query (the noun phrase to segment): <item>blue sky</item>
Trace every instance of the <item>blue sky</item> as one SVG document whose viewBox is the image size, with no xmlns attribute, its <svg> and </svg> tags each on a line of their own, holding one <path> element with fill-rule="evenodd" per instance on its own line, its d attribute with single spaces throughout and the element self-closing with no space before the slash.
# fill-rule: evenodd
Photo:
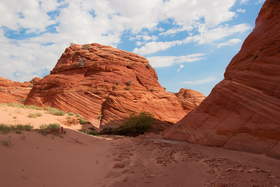
<svg viewBox="0 0 280 187">
<path fill-rule="evenodd" d="M 73 43 L 85 44 L 90 43 L 100 43 L 137 53 L 148 58 L 151 64 L 157 71 L 160 83 L 170 91 L 176 92 L 181 88 L 188 88 L 196 90 L 208 95 L 216 83 L 223 79 L 223 74 L 232 57 L 238 52 L 244 40 L 254 27 L 256 17 L 263 3 L 263 0 L 217 0 L 213 1 L 205 0 L 104 0 L 50 0 L 46 1 L 38 0 L 1 0 L 0 5 L 1 15 L 5 15 L 0 18 L 0 66 L 0 76 L 19 81 L 27 81 L 36 76 L 43 77 L 49 73 L 66 47 Z"/>
</svg>

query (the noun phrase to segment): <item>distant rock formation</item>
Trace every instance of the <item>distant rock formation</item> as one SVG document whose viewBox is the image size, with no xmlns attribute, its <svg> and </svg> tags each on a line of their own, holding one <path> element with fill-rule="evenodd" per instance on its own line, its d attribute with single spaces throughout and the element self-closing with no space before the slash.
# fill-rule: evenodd
<svg viewBox="0 0 280 187">
<path fill-rule="evenodd" d="M 194 90 L 181 88 L 179 92 L 174 94 L 179 98 L 179 99 L 182 104 L 183 108 L 188 111 L 190 111 L 199 106 L 201 102 L 205 99 L 205 96 L 201 93 L 197 91 Z"/>
<path fill-rule="evenodd" d="M 169 93 L 159 84 L 157 75 L 146 59 L 135 54 L 99 44 L 92 44 L 82 45 L 72 44 L 63 54 L 50 74 L 35 84 L 26 101 L 25 104 L 56 107 L 66 111 L 78 113 L 89 119 L 95 126 L 111 124 L 116 123 L 128 117 L 131 113 L 147 112 L 151 113 L 156 118 L 160 120 L 174 123 L 179 120 L 200 103 L 203 98 L 202 94 L 189 90 L 180 91 L 178 94 Z M 198 99 L 195 99 L 196 95 L 200 95 Z"/>
<path fill-rule="evenodd" d="M 33 85 L 29 82 L 23 82 L 25 83 L 11 81 L 0 77 L 0 103 L 24 103 L 25 100 Z"/>
<path fill-rule="evenodd" d="M 255 28 L 245 41 L 240 51 L 232 60 L 225 72 L 225 79 L 216 86 L 211 93 L 202 103 L 199 107 L 190 113 L 176 125 L 165 132 L 165 137 L 173 139 L 184 140 L 195 143 L 216 146 L 223 146 L 227 148 L 253 152 L 264 153 L 280 157 L 280 57 L 280 0 L 267 0 L 264 5 L 257 19 Z"/>
</svg>

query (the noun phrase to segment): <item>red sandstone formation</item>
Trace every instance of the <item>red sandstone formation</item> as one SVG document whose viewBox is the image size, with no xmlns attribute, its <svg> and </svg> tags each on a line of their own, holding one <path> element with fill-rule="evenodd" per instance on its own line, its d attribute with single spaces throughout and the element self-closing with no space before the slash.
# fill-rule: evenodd
<svg viewBox="0 0 280 187">
<path fill-rule="evenodd" d="M 42 106 L 50 106 L 59 108 L 65 111 L 78 113 L 87 118 L 96 126 L 114 123 L 127 117 L 133 113 L 148 112 L 154 115 L 157 119 L 174 123 L 181 119 L 188 112 L 192 110 L 195 106 L 199 104 L 200 99 L 195 99 L 193 93 L 202 96 L 199 93 L 187 90 L 182 93 L 178 93 L 178 99 L 174 93 L 166 92 L 163 87 L 159 84 L 156 73 L 146 59 L 135 54 L 110 47 L 97 44 L 79 45 L 74 44 L 65 50 L 51 74 L 47 76 L 36 84 L 34 86 L 28 97 L 26 104 L 30 104 Z"/>
<path fill-rule="evenodd" d="M 26 98 L 32 87 L 32 83 L 28 82 L 23 82 L 25 83 L 11 81 L 0 77 L 0 103 L 23 103 Z"/>
<path fill-rule="evenodd" d="M 280 0 L 267 0 L 262 9 L 257 19 L 255 28 L 251 34 L 247 38 L 240 51 L 233 59 L 227 68 L 225 74 L 225 79 L 216 86 L 208 97 L 204 100 L 200 106 L 184 118 L 173 128 L 169 129 L 165 134 L 167 138 L 183 140 L 207 145 L 218 146 L 246 151 L 258 152 L 276 156 L 280 156 L 280 58 Z"/>
<path fill-rule="evenodd" d="M 182 104 L 184 109 L 188 111 L 190 111 L 199 106 L 201 102 L 205 99 L 205 96 L 201 93 L 200 92 L 188 89 L 183 89 L 182 87 L 179 92 L 175 94 L 179 99 Z"/>
</svg>

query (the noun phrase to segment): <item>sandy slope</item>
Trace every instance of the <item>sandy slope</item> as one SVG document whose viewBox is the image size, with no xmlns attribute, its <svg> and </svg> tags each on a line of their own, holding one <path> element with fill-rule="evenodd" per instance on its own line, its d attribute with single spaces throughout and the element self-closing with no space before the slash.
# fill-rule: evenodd
<svg viewBox="0 0 280 187">
<path fill-rule="evenodd" d="M 38 110 L 30 109 L 15 107 L 8 106 L 4 104 L 0 104 L 0 124 L 13 125 L 30 125 L 34 127 L 35 129 L 40 127 L 41 125 L 46 124 L 56 123 L 61 125 L 62 126 L 72 129 L 77 129 L 75 130 L 81 129 L 82 126 L 79 123 L 76 116 L 68 116 L 70 115 L 59 116 L 53 115 L 44 110 Z M 39 114 L 37 113 L 41 114 L 41 116 L 33 118 L 28 116 L 31 114 Z"/>
<path fill-rule="evenodd" d="M 0 174 L 1 178 L 0 183 L 0 187 L 75 187 L 79 186 L 84 187 L 137 187 L 148 186 L 152 187 L 156 186 L 163 187 L 183 187 L 187 186 L 191 187 L 210 186 L 232 186 L 240 187 L 257 186 L 280 186 L 280 161 L 260 155 L 256 155 L 252 154 L 201 146 L 178 142 L 171 142 L 160 139 L 153 139 L 141 137 L 135 138 L 105 137 L 94 137 L 82 134 L 68 129 L 67 133 L 61 137 L 50 135 L 44 136 L 35 132 L 25 132 L 21 134 L 12 133 L 8 134 L 0 135 Z M 9 142 L 9 145 L 2 143 Z"/>
<path fill-rule="evenodd" d="M 29 132 L 0 134 L 0 187 L 123 187 L 198 187 L 202 186 L 221 187 L 232 187 L 265 186 L 280 187 L 280 161 L 260 155 L 239 152 L 190 144 L 184 142 L 168 141 L 148 135 L 135 138 L 119 137 L 114 136 L 100 137 L 88 136 L 77 131 L 81 126 L 77 124 L 68 123 L 72 116 L 57 116 L 49 114 L 45 111 L 41 111 L 0 105 L 0 123 L 13 125 L 22 124 L 29 124 L 37 128 L 42 124 L 59 123 L 67 127 L 66 134 L 60 136 L 50 135 L 45 136 L 33 131 Z M 42 116 L 35 118 L 28 117 L 29 114 L 41 112 Z"/>
</svg>

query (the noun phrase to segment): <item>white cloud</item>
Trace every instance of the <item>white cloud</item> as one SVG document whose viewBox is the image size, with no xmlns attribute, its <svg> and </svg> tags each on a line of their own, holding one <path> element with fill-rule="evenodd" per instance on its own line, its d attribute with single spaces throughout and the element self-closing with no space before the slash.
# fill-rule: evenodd
<svg viewBox="0 0 280 187">
<path fill-rule="evenodd" d="M 249 2 L 251 0 L 240 0 L 241 5 L 242 4 L 245 4 Z"/>
<path fill-rule="evenodd" d="M 209 29 L 202 27 L 200 29 L 200 34 L 188 37 L 189 38 L 186 38 L 185 42 L 196 42 L 199 44 L 206 44 L 219 40 L 223 39 L 223 38 L 231 36 L 235 34 L 242 33 L 243 33 L 249 30 L 250 29 L 249 25 L 245 24 L 237 24 L 239 25 L 227 26 L 229 25 L 223 26 L 221 26 L 213 29 Z"/>
<path fill-rule="evenodd" d="M 219 48 L 227 46 L 231 46 L 236 44 L 241 43 L 241 40 L 236 38 L 232 39 L 229 40 L 218 44 L 217 47 Z"/>
<path fill-rule="evenodd" d="M 205 30 L 199 30 L 199 35 L 187 40 L 202 44 L 213 41 L 217 37 L 207 34 L 206 31 L 210 31 L 214 28 L 219 28 L 221 24 L 234 18 L 235 14 L 231 9 L 237 0 L 215 0 L 215 2 L 207 0 L 171 0 L 167 1 L 161 0 L 143 0 L 139 1 L 135 0 L 66 0 L 62 1 L 52 0 L 45 1 L 39 0 L 0 0 L 0 11 L 2 16 L 0 19 L 0 40 L 1 44 L 0 59 L 0 76 L 3 76 L 18 80 L 28 80 L 40 72 L 50 70 L 56 62 L 65 47 L 72 43 L 91 43 L 95 42 L 115 46 L 120 43 L 123 34 L 129 31 L 136 35 L 135 39 L 140 46 L 134 51 L 143 54 L 149 54 L 164 50 L 177 45 L 183 44 L 186 40 L 180 41 L 156 42 L 157 36 L 151 36 L 149 31 L 165 32 L 165 35 L 174 34 L 183 31 L 191 31 L 204 26 Z M 29 33 L 37 33 L 38 36 L 18 41 L 17 40 L 9 39 L 4 35 L 3 28 L 7 28 L 17 31 L 24 28 Z M 172 20 L 174 27 L 164 31 L 158 27 L 158 24 L 167 20 Z M 48 32 L 47 27 L 57 23 L 56 32 Z M 53 19 L 48 16 L 49 11 L 57 11 L 60 13 Z M 54 45 L 42 45 L 51 41 Z M 227 32 L 230 32 L 232 27 L 228 26 Z M 143 34 L 143 30 L 148 32 Z M 140 39 L 137 35 L 141 35 Z"/>
<path fill-rule="evenodd" d="M 178 68 L 177 67 L 177 72 L 181 72 L 183 70 L 184 66 L 183 64 L 180 64 Z"/>
<path fill-rule="evenodd" d="M 247 11 L 244 9 L 240 8 L 236 10 L 238 13 L 245 13 Z"/>
<path fill-rule="evenodd" d="M 155 53 L 161 51 L 163 51 L 175 46 L 188 43 L 192 43 L 192 42 L 200 44 L 200 45 L 205 44 L 209 44 L 216 41 L 221 40 L 227 37 L 237 34 L 243 33 L 249 30 L 251 28 L 246 24 L 237 24 L 239 25 L 227 26 L 229 25 L 224 26 L 220 26 L 213 29 L 209 29 L 202 25 L 199 29 L 199 34 L 187 37 L 185 39 L 166 42 L 148 42 L 142 46 L 137 48 L 135 48 L 133 52 L 138 53 L 142 55 L 146 55 Z"/>
<path fill-rule="evenodd" d="M 183 41 L 177 40 L 178 41 L 164 42 L 149 42 L 147 43 L 143 46 L 139 48 L 135 48 L 133 52 L 143 55 L 152 54 L 157 52 L 162 51 L 175 46 L 183 43 Z"/>
<path fill-rule="evenodd" d="M 203 59 L 204 55 L 205 54 L 198 53 L 196 54 L 194 54 L 182 56 L 156 56 L 148 58 L 148 59 L 150 63 L 153 67 L 167 67 L 171 66 L 175 64 L 180 64 L 189 62 L 193 62 L 198 61 Z"/>
<path fill-rule="evenodd" d="M 201 85 L 209 83 L 215 82 L 219 79 L 216 77 L 209 77 L 202 79 L 198 80 L 194 80 L 184 81 L 183 84 L 188 85 Z"/>
</svg>

